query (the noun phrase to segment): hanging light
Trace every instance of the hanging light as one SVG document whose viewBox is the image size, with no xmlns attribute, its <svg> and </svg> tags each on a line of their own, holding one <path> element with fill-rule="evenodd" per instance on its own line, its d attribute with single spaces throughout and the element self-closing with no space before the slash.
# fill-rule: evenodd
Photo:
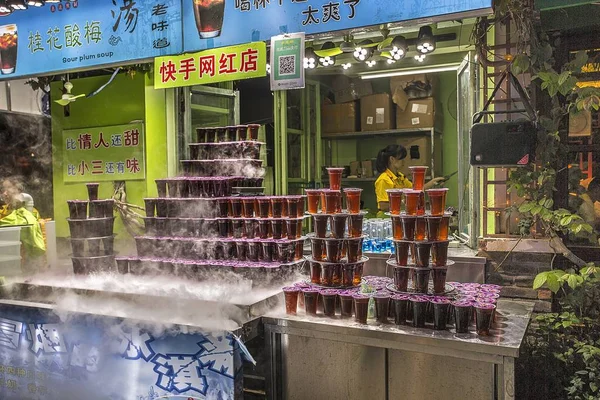
<svg viewBox="0 0 600 400">
<path fill-rule="evenodd" d="M 392 58 L 388 58 L 390 59 L 387 59 L 387 63 L 389 64 L 393 64 L 397 61 Z"/>
<path fill-rule="evenodd" d="M 419 55 L 415 55 L 414 58 L 417 61 L 421 63 L 425 61 L 426 57 L 426 55 L 424 54 L 417 54 Z"/>
<path fill-rule="evenodd" d="M 33 7 L 40 7 L 44 5 L 44 0 L 27 0 L 27 5 Z"/>
<path fill-rule="evenodd" d="M 28 8 L 28 5 L 22 0 L 8 0 L 6 4 L 14 10 L 24 10 Z"/>
<path fill-rule="evenodd" d="M 427 54 L 433 52 L 435 49 L 435 38 L 433 34 L 431 26 L 425 26 L 420 28 L 419 33 L 417 40 L 417 51 L 423 54 Z"/>
<path fill-rule="evenodd" d="M 335 61 L 337 57 L 328 55 L 323 57 L 319 57 L 319 64 L 323 66 L 323 67 L 327 67 L 335 65 Z M 332 42 L 327 42 L 322 45 L 321 51 L 322 50 L 327 50 L 336 48 L 335 44 Z"/>
<path fill-rule="evenodd" d="M 346 70 L 350 68 L 351 68 L 352 64 L 350 63 L 346 63 L 342 64 L 343 69 Z"/>
<path fill-rule="evenodd" d="M 393 40 L 391 44 L 390 54 L 394 60 L 398 61 L 404 58 L 408 50 L 408 46 L 405 37 L 401 36 L 396 36 Z"/>
<path fill-rule="evenodd" d="M 366 63 L 366 65 L 370 68 L 374 67 L 377 63 L 377 61 L 373 60 L 367 60 Z"/>
<path fill-rule="evenodd" d="M 307 69 L 312 69 L 316 68 L 317 57 L 312 47 L 308 47 L 310 48 L 306 48 L 305 52 L 304 63 L 304 68 Z"/>
<path fill-rule="evenodd" d="M 371 47 L 365 47 L 372 44 L 373 43 L 371 40 L 367 39 L 362 42 L 356 47 L 354 52 L 353 55 L 354 59 L 360 62 L 368 60 L 373 55 L 374 49 Z"/>
</svg>

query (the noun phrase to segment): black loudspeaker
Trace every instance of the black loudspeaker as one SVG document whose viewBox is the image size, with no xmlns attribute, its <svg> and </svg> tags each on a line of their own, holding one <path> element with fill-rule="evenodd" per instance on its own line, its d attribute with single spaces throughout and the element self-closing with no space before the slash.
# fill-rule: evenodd
<svg viewBox="0 0 600 400">
<path fill-rule="evenodd" d="M 499 167 L 506 167 L 525 166 L 534 161 L 536 144 L 537 130 L 535 124 L 530 121 L 520 121 L 518 122 L 478 123 L 473 125 L 471 129 L 471 148 L 470 163 L 474 166 Z"/>
</svg>

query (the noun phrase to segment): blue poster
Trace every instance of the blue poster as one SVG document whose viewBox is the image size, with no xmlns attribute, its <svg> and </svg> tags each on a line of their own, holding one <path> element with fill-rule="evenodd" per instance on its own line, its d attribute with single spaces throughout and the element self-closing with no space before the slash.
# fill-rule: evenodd
<svg viewBox="0 0 600 400">
<path fill-rule="evenodd" d="M 194 51 L 255 41 L 267 41 L 273 36 L 285 33 L 300 32 L 311 34 L 403 21 L 491 8 L 492 0 L 183 0 L 184 51 Z"/>
<path fill-rule="evenodd" d="M 66 322 L 49 310 L 9 305 L 0 305 L 0 398 L 4 400 L 64 400 L 75 399 L 98 400 L 210 399 L 227 400 L 242 397 L 242 357 L 239 344 L 230 333 L 187 332 L 193 328 L 151 326 L 129 320 L 81 314 L 69 314 Z"/>
<path fill-rule="evenodd" d="M 0 17 L 0 79 L 12 79 L 24 76 L 32 76 L 93 67 L 144 59 L 151 59 L 157 56 L 181 53 L 183 48 L 181 34 L 181 0 L 77 0 L 58 3 L 47 3 L 41 7 L 30 7 L 26 10 L 15 11 L 7 16 Z"/>
</svg>

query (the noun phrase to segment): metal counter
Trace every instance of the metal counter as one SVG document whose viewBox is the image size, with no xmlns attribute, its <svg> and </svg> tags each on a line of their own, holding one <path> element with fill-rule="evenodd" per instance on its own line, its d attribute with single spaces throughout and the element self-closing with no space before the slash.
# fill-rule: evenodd
<svg viewBox="0 0 600 400">
<path fill-rule="evenodd" d="M 533 308 L 533 302 L 501 300 L 498 305 L 498 316 L 491 337 L 480 337 L 473 333 L 459 335 L 449 331 L 436 331 L 429 329 L 416 329 L 408 326 L 382 325 L 370 320 L 368 325 L 357 324 L 352 320 L 311 317 L 303 315 L 291 316 L 279 314 L 263 317 L 266 345 L 270 367 L 267 386 L 270 399 L 373 399 L 439 400 L 462 399 L 514 399 L 514 361 L 518 356 Z"/>
</svg>

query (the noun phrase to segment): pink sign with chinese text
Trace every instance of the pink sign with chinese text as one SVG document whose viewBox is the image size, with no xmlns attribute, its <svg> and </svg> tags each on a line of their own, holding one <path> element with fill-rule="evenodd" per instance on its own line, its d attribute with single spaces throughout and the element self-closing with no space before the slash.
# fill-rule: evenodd
<svg viewBox="0 0 600 400">
<path fill-rule="evenodd" d="M 63 182 L 117 181 L 126 180 L 144 180 L 146 175 L 144 143 L 144 127 L 142 123 L 125 125 L 88 128 L 63 131 L 62 147 L 63 163 Z"/>
</svg>

